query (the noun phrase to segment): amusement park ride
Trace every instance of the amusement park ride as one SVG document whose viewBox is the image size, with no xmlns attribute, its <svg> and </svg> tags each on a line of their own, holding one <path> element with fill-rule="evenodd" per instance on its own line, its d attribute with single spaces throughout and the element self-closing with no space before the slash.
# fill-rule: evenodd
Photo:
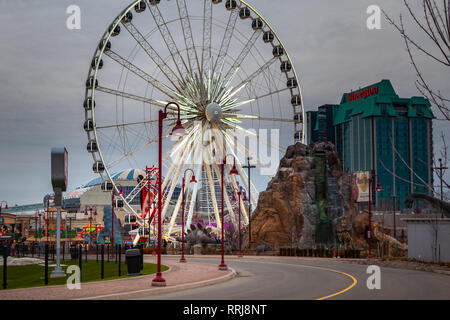
<svg viewBox="0 0 450 320">
<path fill-rule="evenodd" d="M 116 191 L 126 213 L 136 216 L 137 229 L 132 231 L 135 244 L 151 235 L 158 207 L 157 199 L 158 168 L 147 168 L 145 176 L 138 180 L 136 188 L 126 195 L 121 193 L 112 176 L 113 170 L 123 169 L 126 164 L 132 162 L 143 168 L 156 153 L 155 149 L 158 144 L 158 112 L 171 101 L 180 106 L 182 125 L 188 133 L 182 137 L 172 137 L 168 151 L 163 155 L 164 177 L 161 182 L 163 195 L 161 216 L 164 236 L 168 238 L 181 232 L 180 219 L 180 208 L 186 196 L 186 215 L 185 226 L 190 226 L 195 215 L 201 215 L 205 220 L 213 222 L 213 232 L 220 236 L 222 225 L 219 208 L 224 205 L 228 214 L 227 220 L 236 224 L 238 207 L 242 210 L 243 226 L 249 224 L 249 213 L 241 198 L 239 206 L 231 200 L 233 194 L 220 189 L 220 162 L 227 153 L 233 155 L 237 174 L 229 175 L 233 161 L 225 165 L 225 184 L 236 190 L 240 179 L 242 186 L 246 186 L 250 206 L 256 207 L 258 191 L 243 168 L 245 159 L 252 157 L 252 164 L 260 168 L 267 164 L 253 146 L 276 152 L 283 152 L 288 145 L 298 141 L 305 143 L 305 114 L 298 77 L 287 50 L 267 20 L 245 1 L 200 0 L 196 1 L 134 0 L 115 18 L 102 36 L 92 58 L 86 83 L 84 106 L 85 118 L 84 128 L 88 138 L 87 150 L 94 157 L 93 171 L 101 176 L 103 189 Z M 191 176 L 205 177 L 201 184 L 197 182 L 174 198 L 174 192 L 186 167 L 191 169 Z M 211 212 L 198 212 L 196 202 L 203 191 L 208 190 Z M 164 124 L 168 129 L 176 124 L 177 110 L 170 105 Z M 280 141 L 264 138 L 263 129 L 279 129 Z M 130 202 L 143 192 L 141 213 Z M 223 204 L 216 191 L 224 193 Z M 171 130 L 167 130 L 162 137 L 169 137 Z"/>
</svg>

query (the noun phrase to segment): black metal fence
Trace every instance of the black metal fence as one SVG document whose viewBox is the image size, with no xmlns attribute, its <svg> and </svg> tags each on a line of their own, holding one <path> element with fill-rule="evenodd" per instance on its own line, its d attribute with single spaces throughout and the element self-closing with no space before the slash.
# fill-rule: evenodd
<svg viewBox="0 0 450 320">
<path fill-rule="evenodd" d="M 107 263 L 113 263 L 117 265 L 117 275 L 122 277 L 122 261 L 126 261 L 126 257 L 122 257 L 128 249 L 133 248 L 129 246 L 115 245 L 114 247 L 102 245 L 86 246 L 79 245 L 77 246 L 73 245 L 67 250 L 65 246 L 61 246 L 61 261 L 67 261 L 69 260 L 76 261 L 80 270 L 81 280 L 82 278 L 83 264 L 90 260 L 95 261 L 99 266 L 99 273 L 100 279 L 104 279 L 105 259 Z M 28 244 L 21 243 L 13 246 L 9 245 L 0 245 L 0 256 L 3 257 L 2 272 L 2 289 L 8 289 L 8 268 L 12 268 L 8 264 L 8 257 L 22 258 L 27 257 L 41 259 L 44 264 L 44 273 L 41 279 L 44 279 L 44 285 L 48 285 L 49 279 L 49 261 L 54 261 L 56 258 L 56 246 L 53 244 L 40 243 Z M 140 258 L 143 260 L 143 256 Z"/>
</svg>

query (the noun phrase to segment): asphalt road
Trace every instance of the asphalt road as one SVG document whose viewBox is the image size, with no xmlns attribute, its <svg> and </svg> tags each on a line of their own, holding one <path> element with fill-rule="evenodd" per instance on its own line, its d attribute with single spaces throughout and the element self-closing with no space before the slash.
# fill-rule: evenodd
<svg viewBox="0 0 450 320">
<path fill-rule="evenodd" d="M 142 299 L 159 300 L 229 300 L 289 300 L 342 299 L 346 300 L 401 299 L 409 300 L 426 299 L 450 299 L 450 276 L 430 272 L 388 268 L 380 268 L 381 273 L 381 288 L 369 290 L 367 286 L 367 281 L 371 274 L 367 273 L 367 266 L 363 265 L 308 258 L 252 257 L 245 257 L 240 259 L 233 258 L 225 259 L 226 264 L 237 271 L 238 276 L 226 282 L 205 287 L 155 296 L 142 297 Z M 188 261 L 193 258 L 197 262 L 216 264 L 220 262 L 217 258 L 195 258 L 187 256 Z"/>
</svg>

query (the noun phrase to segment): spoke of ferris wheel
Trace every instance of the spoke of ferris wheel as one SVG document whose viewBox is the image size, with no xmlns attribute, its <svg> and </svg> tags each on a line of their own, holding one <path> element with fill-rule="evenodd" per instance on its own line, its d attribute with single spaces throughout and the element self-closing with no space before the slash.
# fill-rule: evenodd
<svg viewBox="0 0 450 320">
<path fill-rule="evenodd" d="M 149 120 L 147 121 L 136 122 L 130 123 L 125 123 L 110 125 L 100 126 L 96 126 L 96 129 L 104 129 L 108 128 L 132 126 L 136 125 L 147 124 L 151 124 L 159 121 L 157 120 Z M 177 118 L 169 119 L 165 118 L 164 121 L 172 121 L 177 120 Z"/>
<path fill-rule="evenodd" d="M 239 92 L 246 86 L 262 73 L 269 69 L 272 64 L 276 61 L 279 60 L 277 57 L 273 57 L 257 70 L 253 73 L 246 79 L 236 86 L 234 88 L 230 94 L 229 96 L 232 97 Z"/>
<path fill-rule="evenodd" d="M 136 154 L 145 150 L 152 146 L 154 144 L 158 142 L 158 138 L 157 138 L 153 140 L 152 140 L 138 149 L 128 153 L 129 154 L 126 154 L 121 158 L 114 161 L 107 165 L 108 170 L 112 168 L 116 165 L 129 158 L 130 157 L 135 156 Z M 163 134 L 163 137 L 165 137 L 169 136 L 171 131 L 168 131 Z"/>
<path fill-rule="evenodd" d="M 175 91 L 160 82 L 155 78 L 145 72 L 130 62 L 113 51 L 110 50 L 104 53 L 113 60 L 127 69 L 153 86 L 164 94 L 173 99 L 176 97 Z"/>
<path fill-rule="evenodd" d="M 256 30 L 246 44 L 232 66 L 224 77 L 224 81 L 225 87 L 228 87 L 230 83 L 233 79 L 236 73 L 240 68 L 243 62 L 255 44 L 262 32 L 262 30 Z"/>
<path fill-rule="evenodd" d="M 253 158 L 253 160 L 257 162 L 257 164 L 261 162 L 256 154 L 255 154 L 243 144 L 242 143 L 239 139 L 236 140 L 238 144 L 242 146 L 246 151 L 244 151 L 241 149 L 237 147 L 234 143 L 234 137 L 229 135 L 230 134 L 226 133 L 225 136 L 228 141 L 230 144 L 235 146 L 238 152 L 240 152 L 245 158 L 245 156 L 249 156 Z M 248 181 L 248 177 L 246 172 L 243 169 L 241 164 L 239 161 L 239 157 L 237 157 L 237 161 L 239 164 L 239 174 L 241 178 L 242 181 Z M 254 190 L 255 194 L 259 195 L 259 192 L 254 184 L 251 181 L 251 184 Z M 255 206 L 256 204 L 255 199 L 252 200 L 255 202 Z"/>
<path fill-rule="evenodd" d="M 168 236 L 171 234 L 173 226 L 177 218 L 181 203 L 183 195 L 181 191 L 178 198 L 178 199 L 170 220 L 166 235 Z M 201 144 L 196 143 L 196 149 L 194 157 L 198 156 L 199 149 L 201 148 Z M 186 181 L 190 181 L 190 180 L 192 176 L 192 172 L 188 171 L 189 175 L 186 177 Z M 190 167 L 191 170 L 195 169 L 194 168 L 195 161 L 192 161 Z M 185 197 L 186 199 L 186 193 L 188 193 L 189 187 L 185 187 Z M 182 163 L 182 169 L 184 169 L 184 165 Z M 185 203 L 185 205 L 187 201 L 185 199 Z M 189 222 L 187 225 L 190 226 Z M 198 136 L 197 139 L 199 139 Z"/>
<path fill-rule="evenodd" d="M 171 184 L 168 194 L 166 198 L 169 200 L 165 202 L 161 215 L 161 219 L 165 218 L 165 215 L 169 206 L 173 193 L 177 184 L 181 174 L 182 174 L 182 169 L 186 160 L 190 155 L 190 151 L 192 151 L 188 148 L 184 148 L 180 153 L 182 153 L 181 156 L 178 154 L 175 159 L 173 163 L 174 164 L 176 169 L 174 173 L 174 177 Z M 169 177 L 164 178 L 164 184 L 167 185 Z"/>
<path fill-rule="evenodd" d="M 108 154 L 109 151 L 113 149 L 114 150 L 121 152 L 123 152 L 123 146 L 117 143 L 117 139 L 116 135 L 117 133 L 115 130 L 114 132 L 112 137 L 111 137 L 100 131 L 101 132 L 97 132 L 97 138 L 100 140 L 106 140 L 107 145 L 108 143 L 108 148 L 106 151 L 105 149 L 101 151 L 105 154 Z"/>
<path fill-rule="evenodd" d="M 226 115 L 226 118 L 229 120 L 235 119 L 240 120 L 251 120 L 266 121 L 285 122 L 294 123 L 297 122 L 293 119 L 273 118 L 265 117 L 261 117 L 248 115 L 234 114 L 236 115 L 231 114 L 230 115 Z"/>
<path fill-rule="evenodd" d="M 248 100 L 247 99 L 247 103 L 250 102 L 251 102 L 267 97 L 276 94 L 286 91 L 291 90 L 287 87 L 285 88 L 270 92 L 271 93 L 263 94 L 264 95 L 254 97 Z M 222 109 L 222 111 L 227 111 L 231 109 L 236 108 L 236 105 L 231 105 Z"/>
<path fill-rule="evenodd" d="M 226 156 L 228 148 L 226 148 L 226 143 L 224 146 L 225 138 L 225 133 L 221 128 L 214 125 L 213 124 L 214 127 L 218 129 L 219 130 L 212 130 L 212 134 L 214 135 L 216 143 L 217 143 L 219 147 L 223 152 L 224 156 Z M 224 186 L 225 190 L 223 190 L 224 198 L 233 223 L 234 224 L 236 223 L 235 219 L 235 215 L 233 210 L 231 204 L 228 194 L 226 190 L 226 185 L 224 180 Z M 217 176 L 221 176 L 217 163 L 214 161 L 213 163 L 213 167 L 217 175 Z M 231 168 L 227 168 L 226 166 L 231 167 L 231 164 L 226 163 L 228 164 L 225 165 L 224 172 L 226 169 L 227 173 Z M 236 160 L 237 159 L 236 155 L 235 155 L 233 150 L 231 150 L 231 151 Z M 224 175 L 224 179 L 225 181 L 225 177 Z"/>
<path fill-rule="evenodd" d="M 213 68 L 213 73 L 214 75 L 217 68 L 221 68 L 224 66 L 225 58 L 228 52 L 231 41 L 234 31 L 237 19 L 239 13 L 240 7 L 236 7 L 235 9 L 231 10 L 231 11 L 227 25 L 227 26 L 225 30 L 220 49 L 219 54 Z"/>
<path fill-rule="evenodd" d="M 187 66 L 177 47 L 175 42 L 163 17 L 162 16 L 160 11 L 157 5 L 152 5 L 149 0 L 145 0 L 146 3 L 149 10 L 152 15 L 155 22 L 158 27 L 161 34 L 163 40 L 170 53 L 178 71 L 181 76 L 185 85 L 185 75 L 190 74 Z"/>
<path fill-rule="evenodd" d="M 226 181 L 225 183 L 227 172 L 232 168 L 227 168 L 231 166 L 232 165 L 226 164 L 224 170 L 224 188 L 223 192 L 226 208 L 228 211 L 232 221 L 230 221 L 234 224 L 236 223 L 235 219 L 235 215 L 233 210 L 226 187 Z M 213 164 L 213 168 L 217 176 L 220 177 L 221 175 L 219 167 L 215 161 L 211 164 Z"/>
<path fill-rule="evenodd" d="M 198 129 L 198 125 L 195 126 L 195 127 L 189 130 L 187 135 L 182 137 L 180 141 L 178 141 L 172 145 L 169 152 L 166 152 L 166 154 L 170 154 L 170 158 L 174 158 L 178 152 L 182 149 L 188 148 L 190 147 L 186 145 L 191 141 L 192 141 L 194 133 L 196 133 L 196 129 Z"/>
<path fill-rule="evenodd" d="M 209 187 L 211 191 L 212 202 L 216 219 L 217 226 L 218 230 L 222 228 L 221 221 L 221 217 L 220 219 L 221 213 L 219 210 L 218 201 L 216 197 L 215 182 L 211 171 L 212 163 L 215 163 L 215 159 L 211 152 L 210 148 L 206 148 L 208 154 L 207 155 L 209 162 L 205 167 L 206 168 L 209 185 Z M 217 178 L 221 175 L 216 175 Z M 211 130 L 209 133 L 211 134 Z"/>
<path fill-rule="evenodd" d="M 201 177 L 202 166 L 202 162 L 204 153 L 203 137 L 205 133 L 206 129 L 206 126 L 203 126 L 201 135 L 199 137 L 198 144 L 197 142 L 196 148 L 196 152 L 194 156 L 194 164 L 197 164 L 197 169 L 196 167 L 195 173 L 196 177 Z M 192 193 L 186 222 L 187 222 L 186 226 L 190 226 L 196 201 L 199 187 L 199 182 L 194 184 Z"/>
<path fill-rule="evenodd" d="M 237 154 L 233 151 L 235 147 L 239 152 L 239 147 L 235 144 L 227 133 L 224 133 L 225 140 L 227 147 L 227 149 L 231 151 L 236 160 L 236 167 L 238 167 L 242 170 L 242 165 Z M 241 198 L 242 208 L 242 213 L 245 219 L 245 221 L 244 222 L 248 224 L 249 218 L 248 220 L 247 211 L 243 203 L 242 199 Z M 235 189 L 239 189 L 237 183 L 236 184 L 236 179 L 234 175 L 230 175 L 231 179 L 234 189 L 233 188 L 233 193 Z M 245 151 L 244 153 L 244 157 L 245 155 Z M 242 175 L 241 178 L 242 180 Z"/>
<path fill-rule="evenodd" d="M 205 73 L 209 66 L 212 55 L 211 49 L 212 45 L 211 41 L 212 33 L 212 1 L 204 1 L 203 29 L 203 40 L 202 53 L 202 57 L 201 76 Z"/>
<path fill-rule="evenodd" d="M 286 148 L 280 146 L 280 145 L 272 143 L 268 141 L 259 135 L 255 134 L 255 132 L 250 131 L 239 126 L 235 124 L 234 123 L 234 128 L 247 136 L 252 139 L 255 139 L 256 141 L 260 141 L 271 147 L 271 148 L 284 153 L 286 152 Z"/>
<path fill-rule="evenodd" d="M 179 89 L 177 84 L 182 83 L 182 81 L 160 56 L 158 53 L 150 44 L 141 33 L 134 25 L 131 21 L 128 23 L 122 23 L 123 25 L 132 36 L 135 40 L 146 53 L 155 64 L 172 84 L 178 91 Z"/>
<path fill-rule="evenodd" d="M 190 24 L 189 13 L 186 4 L 186 0 L 177 0 L 178 11 L 179 13 L 181 26 L 183 31 L 185 44 L 187 52 L 189 68 L 193 78 L 195 74 L 199 75 L 200 69 L 201 69 L 200 64 L 195 46 L 194 39 L 192 33 L 191 22 Z"/>
<path fill-rule="evenodd" d="M 142 102 L 162 108 L 166 105 L 164 104 L 159 101 L 149 98 L 147 98 L 128 93 L 126 92 L 120 91 L 113 89 L 98 86 L 95 90 L 100 91 L 104 93 L 110 94 L 121 97 L 126 98 L 137 101 Z M 176 111 L 176 108 L 169 106 L 168 109 Z"/>
<path fill-rule="evenodd" d="M 209 191 L 210 191 L 208 195 L 211 195 L 211 202 L 216 205 L 213 205 L 214 214 L 217 227 L 219 230 L 221 227 L 221 223 L 219 209 L 217 205 L 217 203 L 215 187 L 213 178 L 211 173 L 211 169 L 210 165 L 206 165 L 205 167 L 206 169 L 207 179 Z M 207 205 L 208 211 L 209 209 L 209 201 Z"/>
<path fill-rule="evenodd" d="M 187 152 L 188 148 L 179 148 L 180 150 L 177 155 L 169 156 L 176 159 L 172 162 L 169 168 L 169 170 L 164 181 L 162 181 L 162 190 L 165 190 L 169 180 L 170 180 L 177 165 L 178 165 L 177 160 L 178 159 L 183 156 L 184 153 Z M 177 148 L 181 145 L 182 145 L 186 144 L 190 136 L 191 137 L 194 133 L 194 131 L 189 131 L 188 135 L 184 136 L 182 140 L 180 140 L 175 143 L 173 143 L 168 152 L 165 153 L 165 157 L 163 157 L 167 160 L 163 162 L 168 163 L 169 163 L 169 159 L 166 159 L 166 156 L 173 153 L 172 149 L 173 150 Z"/>
</svg>

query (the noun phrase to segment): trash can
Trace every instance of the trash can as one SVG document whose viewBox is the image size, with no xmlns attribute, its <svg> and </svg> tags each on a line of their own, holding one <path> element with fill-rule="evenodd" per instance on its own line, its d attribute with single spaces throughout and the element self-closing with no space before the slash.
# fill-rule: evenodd
<svg viewBox="0 0 450 320">
<path fill-rule="evenodd" d="M 128 275 L 141 275 L 141 261 L 142 257 L 140 249 L 127 249 L 125 253 Z"/>
<path fill-rule="evenodd" d="M 71 246 L 70 249 L 71 260 L 76 260 L 78 259 L 79 251 L 77 247 L 75 246 Z"/>
</svg>

